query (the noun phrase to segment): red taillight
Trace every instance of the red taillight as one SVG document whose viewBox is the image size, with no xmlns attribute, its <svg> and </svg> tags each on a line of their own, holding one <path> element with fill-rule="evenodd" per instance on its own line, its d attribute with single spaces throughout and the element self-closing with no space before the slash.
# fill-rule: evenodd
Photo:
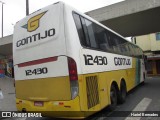
<svg viewBox="0 0 160 120">
<path fill-rule="evenodd" d="M 76 61 L 75 63 L 74 59 L 70 58 L 68 58 L 68 63 L 69 75 L 70 81 L 71 95 L 71 99 L 74 99 L 78 94 L 78 79 L 77 70 Z"/>
<path fill-rule="evenodd" d="M 71 81 L 74 80 L 78 80 L 77 69 L 76 63 L 72 58 L 68 58 L 68 62 L 69 76 Z"/>
</svg>

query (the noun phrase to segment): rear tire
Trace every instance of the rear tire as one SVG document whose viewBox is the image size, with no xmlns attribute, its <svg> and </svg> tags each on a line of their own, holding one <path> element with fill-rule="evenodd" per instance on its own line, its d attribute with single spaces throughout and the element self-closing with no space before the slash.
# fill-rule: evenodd
<svg viewBox="0 0 160 120">
<path fill-rule="evenodd" d="M 112 85 L 110 91 L 110 97 L 111 105 L 110 103 L 109 108 L 111 111 L 115 110 L 115 109 L 117 105 L 117 93 L 116 89 L 114 85 Z"/>
<path fill-rule="evenodd" d="M 127 93 L 126 85 L 122 80 L 121 84 L 121 88 L 118 95 L 118 102 L 121 104 L 125 102 Z"/>
</svg>

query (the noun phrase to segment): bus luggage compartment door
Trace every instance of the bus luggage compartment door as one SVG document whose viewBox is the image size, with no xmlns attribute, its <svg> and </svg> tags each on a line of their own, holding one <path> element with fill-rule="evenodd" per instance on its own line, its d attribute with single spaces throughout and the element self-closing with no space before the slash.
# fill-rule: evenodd
<svg viewBox="0 0 160 120">
<path fill-rule="evenodd" d="M 47 58 L 30 62 L 28 62 L 16 65 L 15 68 L 15 72 L 18 73 L 15 77 L 16 83 L 16 97 L 21 99 L 34 100 L 46 101 L 53 100 L 70 100 L 71 98 L 70 87 L 70 83 L 68 73 L 68 68 L 67 57 L 65 56 L 58 56 L 60 57 L 55 57 Z"/>
</svg>

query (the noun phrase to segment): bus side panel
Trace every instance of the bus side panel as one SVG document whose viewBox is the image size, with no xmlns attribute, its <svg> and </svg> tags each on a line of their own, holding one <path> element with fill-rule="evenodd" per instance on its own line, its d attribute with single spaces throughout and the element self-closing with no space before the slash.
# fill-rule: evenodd
<svg viewBox="0 0 160 120">
<path fill-rule="evenodd" d="M 81 64 L 82 72 L 84 76 L 84 78 L 83 78 L 85 82 L 82 83 L 84 84 L 83 89 L 84 93 L 86 93 L 85 97 L 84 97 L 87 102 L 86 104 L 85 102 L 85 107 L 87 103 L 87 107 L 89 108 L 83 108 L 85 109 L 92 110 L 92 111 L 101 109 L 110 104 L 110 96 L 109 98 L 110 92 L 110 87 L 113 81 L 116 81 L 118 85 L 119 89 L 120 87 L 120 82 L 122 78 L 126 80 L 127 82 L 128 78 L 129 73 L 130 74 L 134 75 L 131 73 L 132 69 L 132 59 L 133 58 L 120 55 L 110 53 L 95 51 L 87 49 L 82 49 L 80 55 L 81 53 Z M 130 86 L 134 83 L 129 82 Z M 124 60 L 125 61 L 120 61 L 120 60 Z M 94 108 L 96 107 L 97 109 Z"/>
<path fill-rule="evenodd" d="M 72 58 L 76 61 L 78 77 L 79 87 L 79 93 L 80 103 L 79 103 L 81 111 L 88 111 L 87 102 L 87 97 L 85 93 L 86 93 L 86 89 L 83 88 L 86 88 L 86 83 L 84 74 L 82 74 L 81 55 L 80 49 L 81 51 L 82 47 L 80 43 L 79 37 L 75 23 L 74 19 L 73 18 L 73 9 L 69 7 L 66 5 L 64 5 L 64 18 L 65 34 L 66 40 L 67 56 L 68 56 Z"/>
<path fill-rule="evenodd" d="M 136 61 L 136 72 L 135 76 L 136 76 L 135 82 L 135 86 L 136 86 L 142 82 L 144 81 L 145 69 L 144 63 L 143 59 L 137 58 Z"/>
<path fill-rule="evenodd" d="M 80 80 L 80 97 L 81 107 L 82 111 L 96 111 L 100 110 L 109 105 L 111 101 L 110 100 L 110 89 L 113 82 L 113 81 L 117 83 L 119 91 L 120 89 L 120 84 L 122 77 L 126 82 L 128 81 L 130 82 L 130 80 L 128 80 L 128 76 L 127 72 L 129 72 L 133 69 L 127 69 L 129 70 L 109 71 L 105 71 L 98 73 L 91 73 L 82 75 L 82 80 Z M 96 86 L 94 80 L 95 82 L 95 78 L 97 81 L 97 87 L 94 86 Z M 88 80 L 91 81 L 91 82 L 88 82 Z M 89 83 L 89 87 L 87 84 Z M 131 82 L 133 83 L 135 82 Z M 132 86 L 134 86 L 133 84 Z"/>
<path fill-rule="evenodd" d="M 135 87 L 135 81 L 136 77 L 135 76 L 136 72 L 135 74 L 136 66 L 136 58 L 132 58 L 132 68 L 128 70 L 127 69 L 128 80 L 126 81 L 127 85 L 127 91 L 129 91 L 133 88 Z"/>
</svg>

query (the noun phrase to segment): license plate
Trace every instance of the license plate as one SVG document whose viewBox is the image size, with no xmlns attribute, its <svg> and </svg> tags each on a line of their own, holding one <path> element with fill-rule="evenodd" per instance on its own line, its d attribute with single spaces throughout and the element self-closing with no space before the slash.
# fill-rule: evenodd
<svg viewBox="0 0 160 120">
<path fill-rule="evenodd" d="M 41 101 L 35 101 L 34 104 L 34 106 L 37 106 L 42 107 L 43 106 L 43 102 Z"/>
</svg>

